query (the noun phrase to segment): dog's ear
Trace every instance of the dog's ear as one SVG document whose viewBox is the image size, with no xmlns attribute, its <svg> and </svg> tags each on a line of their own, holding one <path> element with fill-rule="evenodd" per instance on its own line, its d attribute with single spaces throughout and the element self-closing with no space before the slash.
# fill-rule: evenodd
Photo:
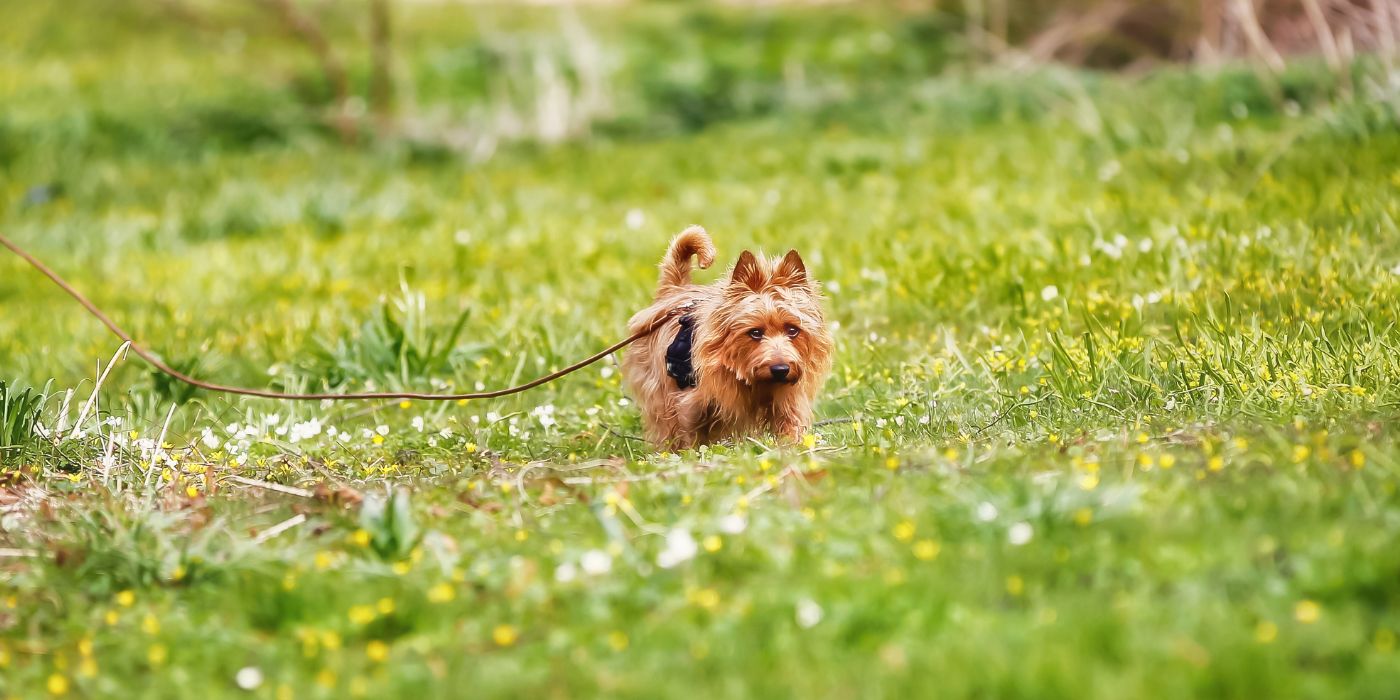
<svg viewBox="0 0 1400 700">
<path fill-rule="evenodd" d="M 795 288 L 809 287 L 809 282 L 805 266 L 800 256 L 796 250 L 790 250 L 778 265 L 774 271 L 771 284 L 784 287 Z"/>
<path fill-rule="evenodd" d="M 765 282 L 765 276 L 754 254 L 748 250 L 744 250 L 741 254 L 732 271 L 730 281 L 731 287 L 746 289 L 756 292 L 761 290 Z"/>
</svg>

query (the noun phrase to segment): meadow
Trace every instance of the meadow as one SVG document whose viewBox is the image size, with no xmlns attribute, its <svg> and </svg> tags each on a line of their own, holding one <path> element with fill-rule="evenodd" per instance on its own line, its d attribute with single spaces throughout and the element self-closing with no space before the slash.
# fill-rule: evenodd
<svg viewBox="0 0 1400 700">
<path fill-rule="evenodd" d="M 176 366 L 215 381 L 294 390 L 469 390 L 510 385 L 567 364 L 623 337 L 628 316 L 648 302 L 666 240 L 690 223 L 708 228 L 727 263 L 746 248 L 799 249 L 824 288 L 838 350 L 813 431 L 797 446 L 760 438 L 675 454 L 649 449 L 612 360 L 515 398 L 469 403 L 278 403 L 195 392 L 152 372 L 67 297 L 12 256 L 0 262 L 0 697 L 1190 697 L 1392 697 L 1399 684 L 1400 477 L 1400 82 L 1383 62 L 1365 58 L 1339 74 L 1302 59 L 1276 77 L 1241 64 L 1114 76 L 1046 66 L 1029 72 L 961 67 L 956 40 L 890 9 L 766 9 L 758 22 L 736 10 L 663 4 L 585 9 L 416 4 L 402 14 L 404 88 L 425 115 L 417 137 L 343 144 L 315 116 L 315 80 L 298 48 L 257 33 L 200 34 L 132 5 L 79 21 L 53 6 L 9 2 L 0 34 L 0 231 L 30 249 Z M 579 45 L 609 51 L 605 98 L 593 93 Z M 564 133 L 537 123 L 572 104 Z M 542 87 L 541 64 L 565 76 Z M 463 123 L 461 142 L 433 138 Z"/>
</svg>

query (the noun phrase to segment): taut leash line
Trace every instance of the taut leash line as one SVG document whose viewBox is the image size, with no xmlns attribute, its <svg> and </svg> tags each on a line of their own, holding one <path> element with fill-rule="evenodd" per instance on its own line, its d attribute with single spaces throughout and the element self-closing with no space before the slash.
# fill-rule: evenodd
<svg viewBox="0 0 1400 700">
<path fill-rule="evenodd" d="M 139 343 L 92 302 L 46 265 L 0 233 L 0 244 L 24 260 L 64 291 L 107 327 L 115 335 L 127 343 L 132 351 L 159 371 L 179 381 L 197 388 L 214 392 L 279 400 L 366 400 L 389 399 L 440 401 L 474 400 L 496 398 L 523 392 L 558 379 L 590 365 L 658 330 L 664 323 L 674 317 L 679 309 L 670 311 L 650 326 L 639 331 L 597 353 L 564 368 L 520 385 L 495 390 L 453 394 L 402 392 L 321 393 L 288 393 L 218 384 L 197 379 L 179 371 L 165 363 Z"/>
</svg>

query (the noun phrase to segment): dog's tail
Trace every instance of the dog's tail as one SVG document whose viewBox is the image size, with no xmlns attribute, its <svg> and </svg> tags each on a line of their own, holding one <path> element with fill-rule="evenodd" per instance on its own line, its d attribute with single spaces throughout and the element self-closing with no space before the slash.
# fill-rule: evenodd
<svg viewBox="0 0 1400 700">
<path fill-rule="evenodd" d="M 715 260 L 716 250 L 706 231 L 701 226 L 691 226 L 676 236 L 671 242 L 667 252 L 660 263 L 659 287 L 663 288 L 688 285 L 691 283 L 691 257 L 698 257 L 698 264 L 701 269 L 709 268 Z"/>
</svg>

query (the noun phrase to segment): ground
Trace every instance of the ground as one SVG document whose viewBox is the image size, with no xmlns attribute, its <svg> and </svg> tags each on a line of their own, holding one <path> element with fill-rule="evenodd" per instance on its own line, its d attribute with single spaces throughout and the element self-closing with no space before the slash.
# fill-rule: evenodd
<svg viewBox="0 0 1400 700">
<path fill-rule="evenodd" d="M 1400 412 L 1400 147 L 1394 83 L 1372 63 L 1339 78 L 1306 61 L 1278 79 L 1244 68 L 1164 68 L 1145 77 L 987 70 L 914 77 L 909 61 L 849 63 L 883 78 L 822 99 L 714 114 L 698 87 L 674 114 L 638 98 L 584 135 L 552 145 L 504 143 L 489 159 L 421 145 L 344 144 L 307 118 L 280 76 L 248 75 L 245 64 L 271 56 L 304 70 L 295 47 L 99 28 L 54 30 L 52 9 L 17 15 L 0 60 L 0 231 L 32 250 L 174 364 L 215 380 L 290 389 L 469 389 L 508 385 L 564 365 L 621 337 L 629 314 L 647 303 L 668 237 L 693 222 L 708 227 L 726 261 L 747 247 L 800 250 L 825 289 L 838 350 L 813 431 L 797 446 L 762 438 L 673 455 L 646 447 L 613 360 L 516 398 L 470 403 L 275 403 L 186 391 L 127 356 L 97 385 L 120 343 L 20 260 L 0 256 L 0 359 L 10 394 L 51 385 L 32 430 L 8 408 L 0 443 L 0 695 L 317 697 L 604 696 L 1389 697 L 1398 683 Z M 441 36 L 440 9 L 418 8 L 404 20 L 426 40 L 402 59 L 421 100 L 446 94 L 478 54 Z M 681 8 L 621 21 L 601 7 L 584 25 L 663 27 Z M 537 11 L 501 10 L 479 26 L 532 26 Z"/>
</svg>

